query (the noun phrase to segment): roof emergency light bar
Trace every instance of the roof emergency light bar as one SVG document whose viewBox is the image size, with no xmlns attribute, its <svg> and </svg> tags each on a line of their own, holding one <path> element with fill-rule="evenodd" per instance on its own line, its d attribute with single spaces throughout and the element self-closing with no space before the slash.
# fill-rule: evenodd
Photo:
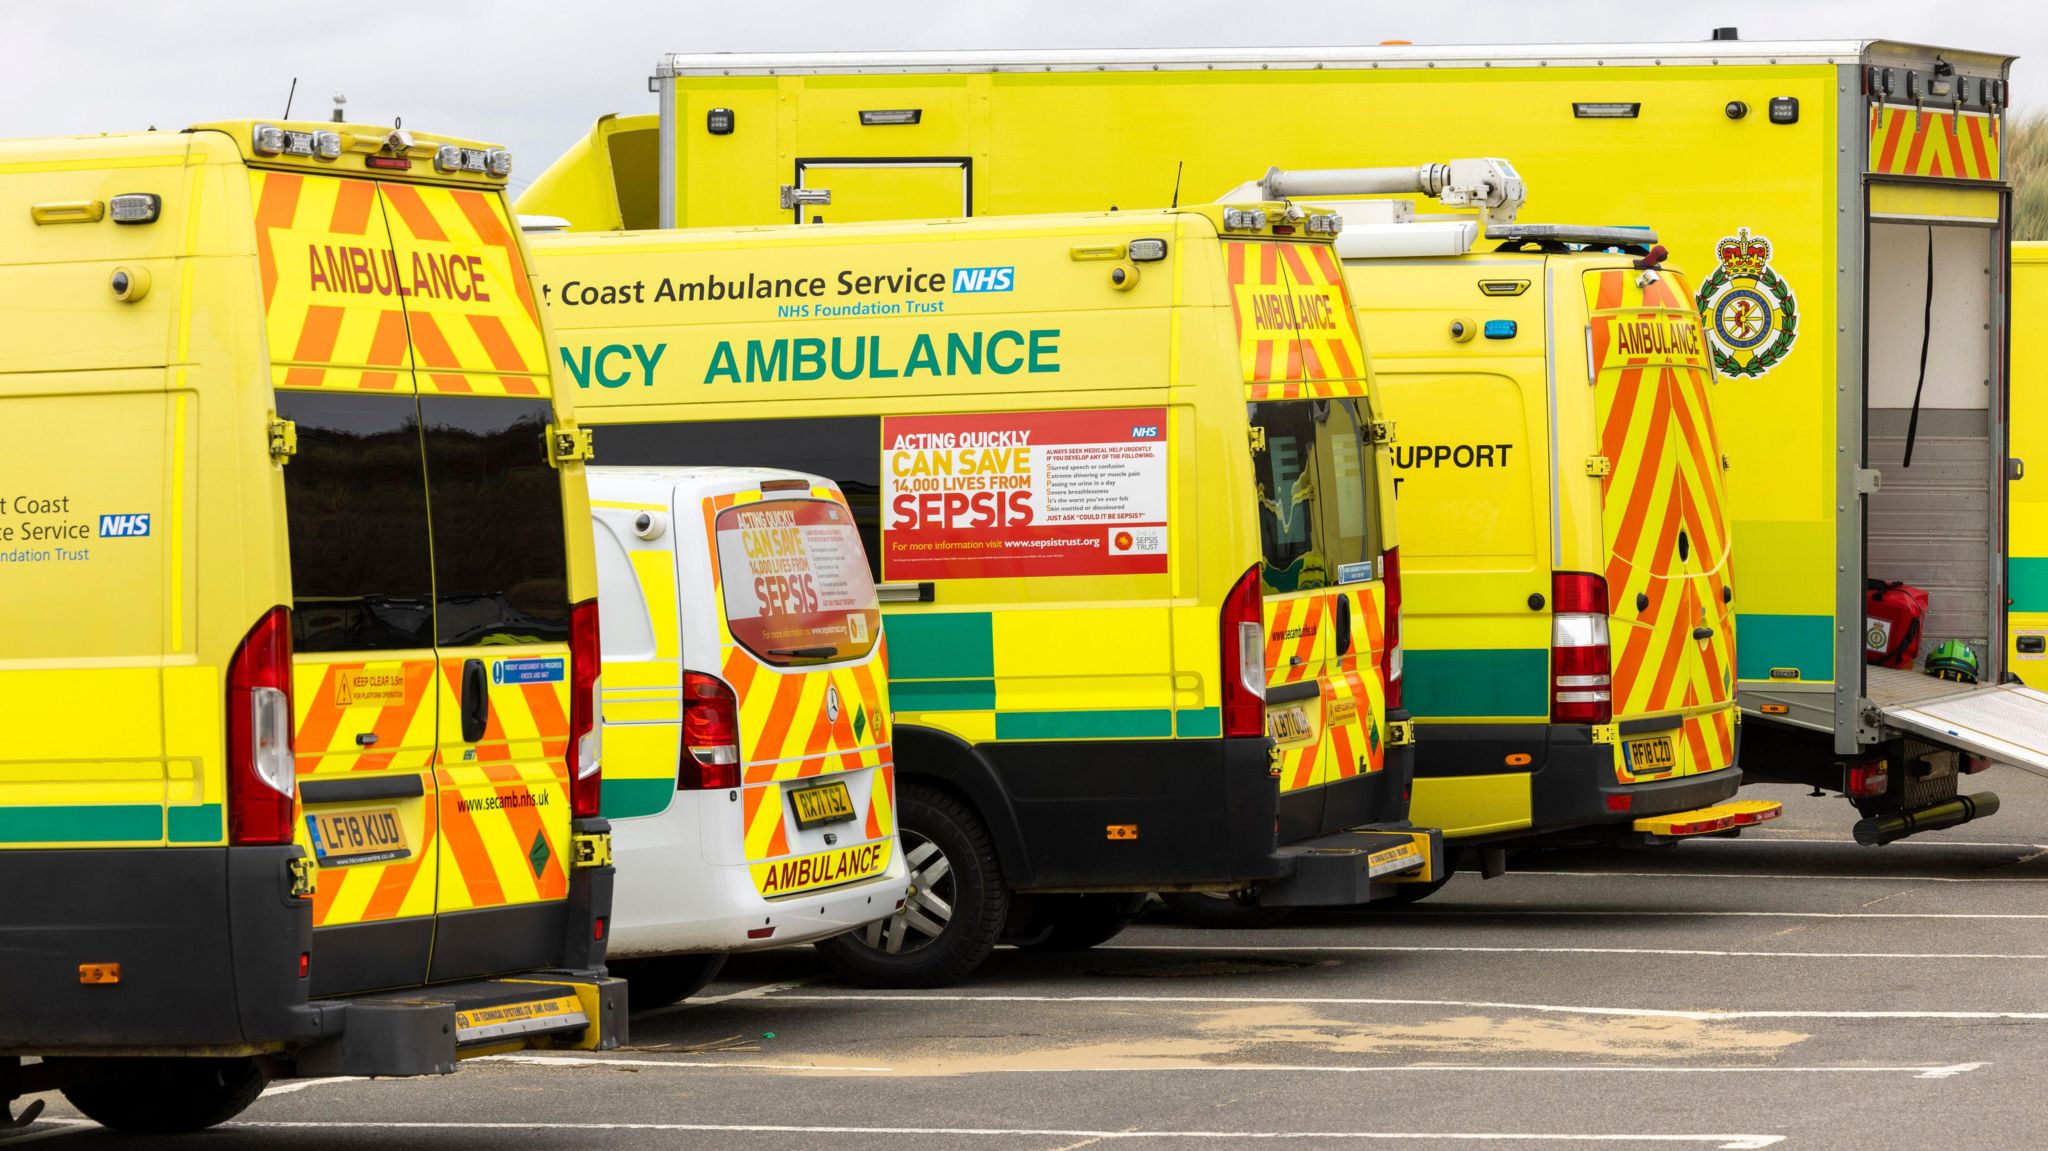
<svg viewBox="0 0 2048 1151">
<path fill-rule="evenodd" d="M 1431 196 L 1447 207 L 1476 207 L 1485 227 L 1512 224 L 1526 197 L 1525 183 L 1509 162 L 1499 158 L 1473 158 L 1410 167 L 1286 170 L 1271 167 L 1262 179 L 1240 185 L 1219 198 L 1219 202 L 1275 202 L 1302 198 L 1413 193 Z"/>
</svg>

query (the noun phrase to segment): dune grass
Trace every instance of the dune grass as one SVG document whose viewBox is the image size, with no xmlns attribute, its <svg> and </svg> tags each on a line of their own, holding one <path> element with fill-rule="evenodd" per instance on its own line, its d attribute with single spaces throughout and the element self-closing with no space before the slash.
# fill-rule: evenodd
<svg viewBox="0 0 2048 1151">
<path fill-rule="evenodd" d="M 2006 177 L 2014 186 L 2013 239 L 2023 241 L 2048 239 L 2048 109 L 2035 108 L 2008 116 L 2004 125 Z"/>
</svg>

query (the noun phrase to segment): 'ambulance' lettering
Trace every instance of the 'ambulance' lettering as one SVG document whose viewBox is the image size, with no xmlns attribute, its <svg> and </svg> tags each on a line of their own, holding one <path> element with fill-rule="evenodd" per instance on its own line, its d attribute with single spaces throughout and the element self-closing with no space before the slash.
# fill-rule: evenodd
<svg viewBox="0 0 2048 1151">
<path fill-rule="evenodd" d="M 308 288 L 331 293 L 490 302 L 491 298 L 484 286 L 486 275 L 482 256 L 413 252 L 409 274 L 402 269 L 395 251 L 350 245 L 308 244 Z"/>
</svg>

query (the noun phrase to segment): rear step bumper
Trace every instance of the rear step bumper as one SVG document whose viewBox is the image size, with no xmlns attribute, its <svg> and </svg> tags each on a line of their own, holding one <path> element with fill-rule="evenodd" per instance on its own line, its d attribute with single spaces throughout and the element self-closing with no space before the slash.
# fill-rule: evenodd
<svg viewBox="0 0 2048 1151">
<path fill-rule="evenodd" d="M 1394 895 L 1395 881 L 1424 882 L 1444 875 L 1445 864 L 1442 835 L 1439 829 L 1387 829 L 1361 828 L 1288 845 L 1280 854 L 1294 864 L 1290 876 L 1254 889 L 1255 903 L 1270 907 L 1335 907 L 1359 905 Z"/>
<path fill-rule="evenodd" d="M 484 980 L 322 1001 L 315 1005 L 340 1015 L 340 1036 L 298 1054 L 295 1071 L 299 1076 L 413 1076 L 451 1073 L 460 1058 L 540 1046 L 603 1051 L 624 1043 L 627 1029 L 625 982 L 616 978 L 560 973 L 543 973 L 525 977 Z"/>
<path fill-rule="evenodd" d="M 1632 823 L 1632 830 L 1659 840 L 1679 839 L 1705 835 L 1723 835 L 1778 818 L 1782 813 L 1782 804 L 1774 801 L 1756 800 L 1739 800 L 1694 810 L 1637 819 Z"/>
</svg>

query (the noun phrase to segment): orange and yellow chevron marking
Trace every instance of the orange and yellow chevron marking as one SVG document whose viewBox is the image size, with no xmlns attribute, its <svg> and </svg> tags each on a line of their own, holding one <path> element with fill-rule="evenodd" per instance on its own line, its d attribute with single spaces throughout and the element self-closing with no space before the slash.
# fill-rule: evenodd
<svg viewBox="0 0 2048 1151">
<path fill-rule="evenodd" d="M 1328 603 L 1327 592 L 1317 591 L 1304 594 L 1265 598 L 1264 606 L 1267 638 L 1265 657 L 1269 683 L 1279 685 L 1301 682 L 1321 672 L 1320 632 Z"/>
<path fill-rule="evenodd" d="M 437 772 L 441 824 L 449 873 L 441 877 L 441 912 L 565 898 L 568 882 L 567 683 L 555 682 L 492 686 L 484 737 L 466 748 L 464 760 L 441 756 Z M 464 655 L 442 658 L 440 708 L 445 718 L 459 715 Z M 487 667 L 501 660 L 567 655 L 552 645 L 483 655 Z"/>
<path fill-rule="evenodd" d="M 278 388 L 398 390 L 416 386 L 445 393 L 547 396 L 550 391 L 545 345 L 526 265 L 502 197 L 490 192 L 286 172 L 251 171 L 259 268 L 265 302 L 268 343 Z"/>
<path fill-rule="evenodd" d="M 771 783 L 761 786 L 748 786 L 743 793 L 743 814 L 746 856 L 750 860 L 760 860 L 778 857 L 789 853 L 782 796 L 783 790 L 779 783 Z"/>
<path fill-rule="evenodd" d="M 1919 109 L 1911 105 L 1878 104 L 1871 107 L 1868 123 L 1867 171 L 1877 174 L 1988 180 L 1999 180 L 2001 173 L 2000 144 L 2001 117 L 1985 112 Z"/>
<path fill-rule="evenodd" d="M 871 800 L 864 830 L 868 839 L 877 839 L 894 832 L 894 780 L 893 765 L 885 764 L 876 769 L 874 781 L 871 786 Z"/>
<path fill-rule="evenodd" d="M 1638 287 L 1632 270 L 1610 268 L 1589 276 L 1593 357 L 1601 388 L 1601 450 L 1613 465 L 1602 483 L 1603 524 L 1610 548 L 1605 574 L 1613 617 L 1613 697 L 1617 717 L 1727 704 L 1731 698 L 1734 643 L 1732 614 L 1725 602 L 1728 532 L 1718 443 L 1706 393 L 1711 380 L 1700 323 L 1683 277 L 1667 269 L 1649 284 Z M 1679 775 L 1725 765 L 1733 758 L 1732 717 L 1689 727 Z M 1705 642 L 1694 637 L 1702 625 L 1711 631 Z M 1634 779 L 1617 760 L 1624 781 Z M 1680 556 L 1681 534 L 1689 545 Z"/>
<path fill-rule="evenodd" d="M 296 770 L 301 779 L 326 780 L 362 772 L 430 773 L 436 741 L 432 659 L 400 657 L 394 659 L 327 661 L 317 657 L 300 657 L 294 668 Z M 322 927 L 433 914 L 435 903 L 439 821 L 431 803 L 414 799 L 362 803 L 356 807 L 393 806 L 404 826 L 409 856 L 403 860 L 322 868 L 313 899 L 313 924 Z M 294 838 L 310 856 L 313 852 L 301 804 Z M 364 732 L 377 737 L 366 747 L 357 741 Z"/>
<path fill-rule="evenodd" d="M 1340 265 L 1328 244 L 1225 240 L 1226 268 L 1238 338 L 1242 373 L 1251 400 L 1365 395 L 1366 359 Z"/>
</svg>

